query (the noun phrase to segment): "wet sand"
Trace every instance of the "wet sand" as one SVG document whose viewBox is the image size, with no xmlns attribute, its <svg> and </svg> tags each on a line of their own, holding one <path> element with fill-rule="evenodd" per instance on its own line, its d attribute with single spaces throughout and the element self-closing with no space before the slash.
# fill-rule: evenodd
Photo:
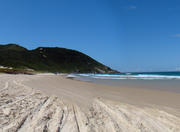
<svg viewBox="0 0 180 132">
<path fill-rule="evenodd" d="M 93 82 L 94 83 L 107 85 L 111 86 L 115 86 L 127 88 L 140 88 L 152 90 L 157 90 L 171 92 L 180 93 L 180 80 L 178 79 L 100 79 L 89 77 L 81 77 L 77 76 L 77 77 L 73 79 L 78 80 L 89 82 Z"/>
<path fill-rule="evenodd" d="M 0 74 L 0 131 L 5 132 L 9 131 L 14 132 L 36 132 L 47 131 L 45 132 L 64 131 L 84 132 L 101 131 L 121 131 L 125 132 L 129 131 L 164 132 L 176 132 L 180 131 L 180 115 L 179 117 L 180 106 L 179 102 L 180 98 L 180 94 L 171 92 L 154 90 L 149 90 L 141 88 L 127 88 L 110 86 L 67 79 L 63 76 L 55 75 L 12 75 Z"/>
<path fill-rule="evenodd" d="M 167 91 L 156 90 L 152 90 L 141 87 L 138 88 L 131 85 L 124 87 L 112 86 L 87 82 L 80 81 L 69 79 L 63 76 L 57 75 L 50 75 L 46 76 L 39 76 L 34 79 L 31 81 L 26 82 L 26 86 L 27 85 L 31 87 L 42 91 L 49 95 L 55 95 L 60 97 L 71 101 L 83 107 L 89 107 L 91 102 L 95 98 L 103 98 L 116 101 L 133 104 L 141 106 L 154 105 L 156 105 L 163 108 L 164 107 L 174 108 L 180 111 L 180 93 L 176 93 Z"/>
</svg>

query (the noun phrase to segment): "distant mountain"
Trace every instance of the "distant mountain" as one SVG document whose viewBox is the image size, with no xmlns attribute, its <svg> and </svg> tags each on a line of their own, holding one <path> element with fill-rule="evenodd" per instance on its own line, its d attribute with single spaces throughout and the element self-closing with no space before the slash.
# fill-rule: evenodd
<svg viewBox="0 0 180 132">
<path fill-rule="evenodd" d="M 32 69 L 36 71 L 51 72 L 72 73 L 114 73 L 118 71 L 113 70 L 110 68 L 100 63 L 88 56 L 78 51 L 73 50 L 64 48 L 52 47 L 40 47 L 36 49 L 32 50 L 29 50 L 16 44 L 9 44 L 5 45 L 0 45 L 0 64 L 1 66 L 17 68 L 22 69 Z"/>
</svg>

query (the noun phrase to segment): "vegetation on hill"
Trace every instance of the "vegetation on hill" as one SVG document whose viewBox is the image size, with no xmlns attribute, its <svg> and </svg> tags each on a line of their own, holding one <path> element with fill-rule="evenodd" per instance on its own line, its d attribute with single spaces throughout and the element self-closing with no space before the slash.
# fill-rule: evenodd
<svg viewBox="0 0 180 132">
<path fill-rule="evenodd" d="M 118 71 L 113 70 L 110 68 L 100 63 L 88 56 L 78 51 L 73 50 L 69 49 L 54 47 L 40 47 L 36 49 L 32 50 L 29 50 L 25 48 L 15 44 L 10 44 L 6 45 L 0 45 L 0 64 L 1 66 L 12 67 L 16 69 L 24 69 L 37 71 L 50 72 L 71 73 L 113 73 Z"/>
</svg>

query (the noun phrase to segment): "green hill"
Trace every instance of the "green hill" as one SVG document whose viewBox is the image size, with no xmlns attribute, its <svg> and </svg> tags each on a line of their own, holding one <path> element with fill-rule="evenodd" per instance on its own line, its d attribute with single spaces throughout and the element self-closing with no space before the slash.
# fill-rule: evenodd
<svg viewBox="0 0 180 132">
<path fill-rule="evenodd" d="M 25 48 L 15 44 L 10 44 L 6 45 L 0 45 L 0 65 L 3 66 L 16 68 L 21 69 L 32 69 L 36 71 L 49 72 L 73 73 L 113 73 L 118 71 L 113 70 L 110 68 L 100 63 L 88 56 L 78 51 L 73 50 L 69 49 L 54 47 L 40 47 L 36 49 L 32 50 L 28 50 Z"/>
</svg>

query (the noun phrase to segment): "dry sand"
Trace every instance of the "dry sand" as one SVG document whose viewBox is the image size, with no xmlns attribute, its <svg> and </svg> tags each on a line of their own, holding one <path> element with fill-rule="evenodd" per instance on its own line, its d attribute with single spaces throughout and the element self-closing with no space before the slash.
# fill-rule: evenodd
<svg viewBox="0 0 180 132">
<path fill-rule="evenodd" d="M 132 132 L 180 132 L 180 94 L 154 90 L 150 90 L 134 88 L 128 88 L 114 87 L 66 79 L 65 77 L 57 75 L 12 75 L 0 74 L 0 132 L 25 132 L 55 132 L 66 131 L 64 132 L 72 131 L 76 132 L 80 131 L 82 132 L 103 131 L 111 132 L 115 131 Z"/>
</svg>

